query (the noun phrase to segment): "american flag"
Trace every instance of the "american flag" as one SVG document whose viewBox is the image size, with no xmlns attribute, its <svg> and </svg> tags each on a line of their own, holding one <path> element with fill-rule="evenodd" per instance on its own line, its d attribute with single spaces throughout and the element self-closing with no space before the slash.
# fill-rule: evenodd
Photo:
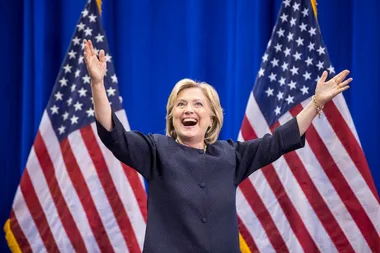
<svg viewBox="0 0 380 253">
<path fill-rule="evenodd" d="M 237 194 L 237 206 L 240 232 L 247 246 L 245 252 L 380 252 L 380 212 L 379 199 L 352 119 L 343 95 L 339 95 L 326 105 L 321 118 L 316 118 L 306 133 L 306 146 L 299 150 L 286 154 L 275 162 L 256 172 L 239 186 Z M 294 117 L 310 102 L 315 90 L 317 81 L 325 69 L 329 72 L 329 78 L 336 73 L 330 61 L 326 47 L 323 41 L 312 3 L 307 0 L 283 0 L 276 24 L 261 63 L 254 86 L 249 98 L 239 136 L 239 140 L 247 140 L 262 136 Z"/>
<path fill-rule="evenodd" d="M 83 39 L 92 40 L 96 52 L 104 48 L 107 65 L 107 71 L 104 82 L 109 100 L 113 109 L 124 124 L 125 128 L 130 129 L 118 89 L 118 82 L 99 13 L 100 5 L 93 0 L 87 3 L 81 14 L 47 106 L 44 111 L 37 135 L 31 149 L 23 175 L 15 197 L 10 217 L 6 226 L 7 240 L 13 251 L 18 248 L 23 252 L 141 252 L 145 235 L 146 219 L 146 195 L 143 178 L 132 169 L 119 162 L 103 144 L 97 136 L 91 92 L 90 79 L 83 59 Z"/>
</svg>

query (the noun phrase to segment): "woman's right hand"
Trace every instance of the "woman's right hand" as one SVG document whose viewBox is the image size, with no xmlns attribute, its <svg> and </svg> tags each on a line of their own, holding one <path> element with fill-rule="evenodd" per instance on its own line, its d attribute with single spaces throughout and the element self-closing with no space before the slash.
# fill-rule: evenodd
<svg viewBox="0 0 380 253">
<path fill-rule="evenodd" d="M 103 83 L 103 80 L 106 72 L 107 64 L 105 58 L 105 54 L 103 49 L 99 53 L 99 60 L 94 50 L 91 40 L 84 40 L 84 57 L 87 68 L 89 74 L 91 79 L 92 85 Z"/>
</svg>

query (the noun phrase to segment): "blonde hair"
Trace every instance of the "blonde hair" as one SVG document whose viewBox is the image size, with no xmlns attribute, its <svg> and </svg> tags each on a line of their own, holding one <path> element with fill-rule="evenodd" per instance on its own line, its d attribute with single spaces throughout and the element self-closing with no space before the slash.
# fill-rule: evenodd
<svg viewBox="0 0 380 253">
<path fill-rule="evenodd" d="M 169 97 L 166 109 L 167 110 L 166 119 L 166 135 L 171 137 L 175 139 L 177 138 L 177 134 L 174 128 L 173 121 L 173 117 L 172 113 L 174 105 L 178 97 L 178 94 L 185 89 L 192 88 L 200 88 L 203 92 L 211 109 L 212 126 L 208 128 L 205 134 L 205 144 L 211 144 L 216 142 L 219 136 L 223 123 L 223 110 L 220 104 L 219 96 L 216 90 L 210 85 L 204 82 L 200 82 L 200 83 L 190 79 L 182 79 L 175 85 Z"/>
</svg>

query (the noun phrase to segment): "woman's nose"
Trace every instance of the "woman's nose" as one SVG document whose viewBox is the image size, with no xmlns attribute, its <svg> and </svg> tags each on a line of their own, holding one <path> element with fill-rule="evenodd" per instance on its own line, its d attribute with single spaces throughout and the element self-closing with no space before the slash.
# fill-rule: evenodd
<svg viewBox="0 0 380 253">
<path fill-rule="evenodd" d="M 192 114 L 194 111 L 192 107 L 193 106 L 186 106 L 185 110 L 185 114 Z"/>
</svg>

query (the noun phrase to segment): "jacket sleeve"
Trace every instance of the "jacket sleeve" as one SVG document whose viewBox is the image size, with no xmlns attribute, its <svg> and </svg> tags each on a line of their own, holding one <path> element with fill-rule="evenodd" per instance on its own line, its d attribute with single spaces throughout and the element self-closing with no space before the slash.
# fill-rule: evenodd
<svg viewBox="0 0 380 253">
<path fill-rule="evenodd" d="M 112 131 L 108 131 L 96 120 L 97 131 L 101 140 L 104 144 L 114 155 L 117 159 L 139 172 L 142 176 L 148 180 L 151 178 L 155 165 L 155 159 L 156 147 L 152 135 L 145 135 L 136 131 L 126 131 L 124 127 L 113 111 L 112 115 L 113 127 Z"/>
<path fill-rule="evenodd" d="M 281 155 L 305 146 L 305 135 L 301 136 L 300 137 L 297 119 L 294 117 L 286 123 L 278 127 L 273 133 L 273 135 L 267 134 L 260 138 L 253 140 L 242 142 L 236 142 L 232 143 L 235 148 L 236 157 L 237 161 L 236 166 L 235 180 L 237 185 L 239 184 L 257 170 L 277 160 Z"/>
</svg>

